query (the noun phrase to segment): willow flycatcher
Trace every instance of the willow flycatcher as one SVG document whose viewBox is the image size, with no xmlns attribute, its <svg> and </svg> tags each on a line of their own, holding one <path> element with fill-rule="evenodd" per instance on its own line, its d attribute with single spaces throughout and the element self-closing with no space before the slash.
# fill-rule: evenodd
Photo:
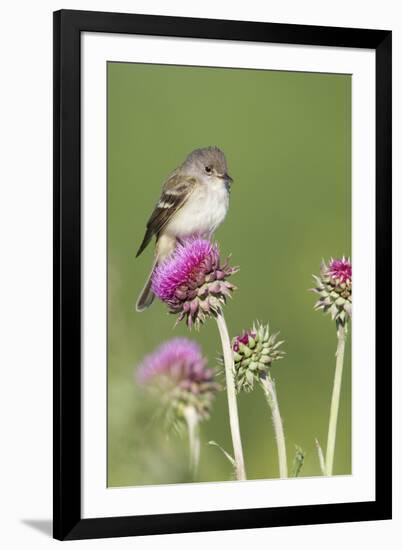
<svg viewBox="0 0 402 550">
<path fill-rule="evenodd" d="M 209 147 L 195 150 L 189 154 L 183 163 L 168 176 L 163 185 L 160 197 L 147 223 L 145 235 L 137 253 L 136 258 L 140 255 L 155 235 L 156 239 L 155 253 L 152 268 L 145 285 L 137 301 L 136 310 L 141 312 L 152 304 L 154 297 L 151 286 L 152 274 L 155 267 L 169 256 L 174 250 L 178 241 L 195 235 L 210 239 L 217 227 L 222 223 L 228 210 L 230 189 L 233 179 L 227 174 L 227 165 L 224 153 L 218 147 Z"/>
</svg>

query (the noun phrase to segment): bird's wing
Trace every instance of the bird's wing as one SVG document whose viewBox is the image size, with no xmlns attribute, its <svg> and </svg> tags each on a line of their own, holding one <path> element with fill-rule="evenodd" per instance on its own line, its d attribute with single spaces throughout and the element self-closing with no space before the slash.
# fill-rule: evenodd
<svg viewBox="0 0 402 550">
<path fill-rule="evenodd" d="M 147 223 L 145 235 L 136 255 L 137 258 L 147 246 L 154 235 L 158 235 L 161 231 L 185 203 L 193 191 L 196 183 L 196 179 L 191 177 L 184 177 L 175 171 L 171 175 L 164 184 L 160 198 L 151 215 Z"/>
</svg>

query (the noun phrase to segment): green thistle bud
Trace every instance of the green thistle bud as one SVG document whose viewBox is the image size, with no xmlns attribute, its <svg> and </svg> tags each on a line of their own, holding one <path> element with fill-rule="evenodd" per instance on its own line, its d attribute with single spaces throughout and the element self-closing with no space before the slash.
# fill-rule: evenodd
<svg viewBox="0 0 402 550">
<path fill-rule="evenodd" d="M 320 276 L 313 276 L 316 283 L 316 287 L 311 290 L 320 296 L 314 307 L 317 310 L 321 310 L 330 314 L 332 319 L 343 326 L 347 323 L 352 313 L 352 267 L 349 260 L 344 258 L 336 260 L 331 259 L 328 266 L 323 260 L 321 265 Z"/>
<path fill-rule="evenodd" d="M 268 374 L 273 361 L 280 359 L 285 355 L 284 351 L 278 349 L 284 342 L 277 339 L 278 333 L 269 335 L 269 327 L 258 323 L 250 331 L 246 331 L 240 336 L 235 337 L 232 341 L 232 348 L 235 366 L 235 374 L 236 388 L 238 392 L 242 390 L 247 392 L 253 390 L 255 380 L 257 382 Z"/>
</svg>

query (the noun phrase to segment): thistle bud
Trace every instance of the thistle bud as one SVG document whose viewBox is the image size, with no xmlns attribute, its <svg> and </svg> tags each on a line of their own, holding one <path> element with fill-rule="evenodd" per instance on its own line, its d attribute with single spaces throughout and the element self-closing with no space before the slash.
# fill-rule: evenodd
<svg viewBox="0 0 402 550">
<path fill-rule="evenodd" d="M 285 342 L 277 339 L 279 333 L 269 335 L 269 325 L 258 324 L 253 326 L 252 330 L 246 331 L 240 336 L 235 337 L 232 341 L 232 348 L 235 366 L 235 376 L 236 388 L 238 392 L 242 390 L 247 392 L 253 390 L 254 383 L 269 374 L 269 371 L 273 361 L 280 359 L 286 354 L 279 347 Z"/>
<path fill-rule="evenodd" d="M 323 261 L 321 265 L 320 276 L 313 276 L 317 286 L 311 290 L 319 295 L 319 298 L 313 307 L 317 310 L 321 310 L 325 313 L 329 312 L 332 319 L 343 326 L 347 323 L 352 314 L 352 267 L 349 259 L 341 258 L 343 259 L 331 259 L 328 265 Z"/>
</svg>

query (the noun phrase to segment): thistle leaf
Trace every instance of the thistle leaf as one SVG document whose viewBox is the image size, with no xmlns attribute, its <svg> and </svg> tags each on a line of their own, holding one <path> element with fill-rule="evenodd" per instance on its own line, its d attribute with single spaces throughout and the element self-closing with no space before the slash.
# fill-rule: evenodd
<svg viewBox="0 0 402 550">
<path fill-rule="evenodd" d="M 211 440 L 211 441 L 208 442 L 209 445 L 214 446 L 215 446 L 221 450 L 221 451 L 235 469 L 236 465 L 234 458 L 222 447 L 216 442 Z"/>
<path fill-rule="evenodd" d="M 296 450 L 294 458 L 293 463 L 292 477 L 298 477 L 303 466 L 305 457 L 305 454 L 303 450 L 300 446 L 296 445 L 295 446 Z"/>
</svg>

